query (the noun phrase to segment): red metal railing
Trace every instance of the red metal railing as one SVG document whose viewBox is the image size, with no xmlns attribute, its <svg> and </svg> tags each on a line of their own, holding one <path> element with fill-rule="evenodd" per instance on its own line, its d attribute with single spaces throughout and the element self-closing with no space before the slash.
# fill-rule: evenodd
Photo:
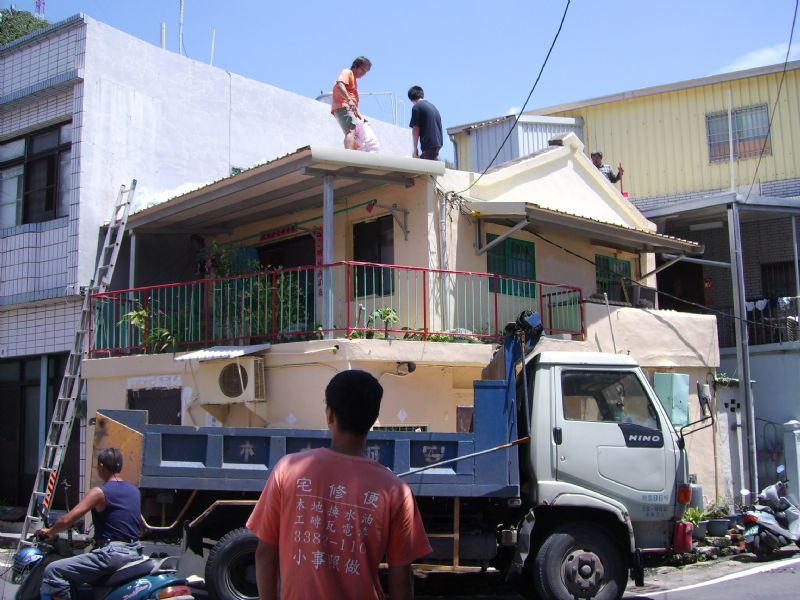
<svg viewBox="0 0 800 600">
<path fill-rule="evenodd" d="M 294 341 L 319 338 L 329 333 L 337 337 L 383 337 L 443 341 L 491 341 L 501 337 L 505 324 L 524 310 L 539 310 L 547 333 L 582 334 L 583 324 L 580 288 L 484 273 L 344 261 L 328 265 L 275 270 L 234 277 L 203 280 L 98 293 L 91 297 L 92 316 L 91 351 L 93 356 L 192 349 L 214 345 Z M 331 269 L 334 302 L 333 325 L 322 329 L 322 292 L 318 275 L 324 268 Z"/>
</svg>

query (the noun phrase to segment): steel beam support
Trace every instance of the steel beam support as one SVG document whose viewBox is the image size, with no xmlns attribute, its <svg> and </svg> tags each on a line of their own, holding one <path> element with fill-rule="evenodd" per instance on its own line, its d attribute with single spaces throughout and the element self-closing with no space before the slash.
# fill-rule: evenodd
<svg viewBox="0 0 800 600">
<path fill-rule="evenodd" d="M 754 400 L 751 383 L 748 331 L 745 306 L 745 292 L 739 211 L 739 205 L 735 202 L 728 205 L 727 212 L 732 283 L 737 354 L 737 365 L 739 373 L 740 388 L 743 393 L 743 401 L 746 418 L 747 460 L 748 464 L 749 486 L 752 492 L 756 494 L 759 489 L 757 467 Z"/>
<path fill-rule="evenodd" d="M 481 245 L 481 228 L 476 225 L 476 239 L 475 248 L 476 255 L 480 256 L 492 248 L 501 243 L 513 234 L 530 224 L 527 219 L 523 219 L 505 232 L 484 246 Z M 478 219 L 478 223 L 480 223 L 480 219 Z"/>
</svg>

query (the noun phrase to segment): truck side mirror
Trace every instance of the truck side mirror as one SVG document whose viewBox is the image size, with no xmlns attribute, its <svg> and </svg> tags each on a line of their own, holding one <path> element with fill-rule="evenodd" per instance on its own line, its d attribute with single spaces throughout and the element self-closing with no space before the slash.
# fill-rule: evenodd
<svg viewBox="0 0 800 600">
<path fill-rule="evenodd" d="M 679 446 L 682 450 L 684 447 L 683 439 L 686 435 L 691 434 L 706 428 L 711 427 L 714 423 L 714 415 L 713 410 L 710 404 L 711 398 L 710 386 L 707 384 L 701 384 L 697 380 L 697 394 L 700 407 L 700 418 L 681 427 L 679 431 Z"/>
<path fill-rule="evenodd" d="M 701 416 L 706 416 L 711 415 L 711 408 L 710 404 L 711 400 L 711 392 L 709 383 L 701 385 L 698 380 L 697 384 L 698 400 L 700 407 L 700 412 Z"/>
</svg>

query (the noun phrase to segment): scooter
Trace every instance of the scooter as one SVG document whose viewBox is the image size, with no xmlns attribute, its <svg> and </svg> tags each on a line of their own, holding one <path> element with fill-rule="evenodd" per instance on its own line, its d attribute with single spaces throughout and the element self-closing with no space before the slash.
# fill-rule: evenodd
<svg viewBox="0 0 800 600">
<path fill-rule="evenodd" d="M 201 582 L 201 578 L 184 578 L 177 575 L 177 559 L 173 557 L 155 558 L 143 557 L 124 566 L 90 586 L 86 585 L 73 588 L 71 595 L 72 600 L 155 600 L 159 599 L 182 600 L 195 600 L 190 586 Z M 60 538 L 50 541 L 34 537 L 32 545 L 22 548 L 14 555 L 12 565 L 12 583 L 20 585 L 14 600 L 39 600 L 41 584 L 45 568 L 51 562 L 74 555 L 70 541 Z M 49 519 L 45 518 L 46 527 Z"/>
<path fill-rule="evenodd" d="M 793 542 L 800 547 L 800 510 L 786 498 L 786 481 L 780 479 L 776 483 L 766 487 L 758 494 L 756 504 L 743 514 L 745 529 L 744 536 L 747 549 L 761 558 L 766 558 L 780 548 Z M 779 477 L 785 472 L 785 468 L 782 464 L 777 470 Z"/>
</svg>

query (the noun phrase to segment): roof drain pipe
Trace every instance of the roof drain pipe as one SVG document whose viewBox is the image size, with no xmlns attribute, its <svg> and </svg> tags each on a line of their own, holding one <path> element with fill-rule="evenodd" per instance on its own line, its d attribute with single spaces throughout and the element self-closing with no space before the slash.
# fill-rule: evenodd
<svg viewBox="0 0 800 600">
<path fill-rule="evenodd" d="M 443 271 L 448 271 L 448 263 L 446 231 L 447 194 L 440 192 L 439 213 L 440 259 L 440 263 L 439 268 Z M 441 279 L 441 289 L 442 313 L 444 321 L 443 323 L 445 331 L 450 328 L 449 311 L 449 305 L 447 289 L 447 278 L 442 272 Z"/>
<path fill-rule="evenodd" d="M 609 324 L 611 335 L 614 352 L 617 355 L 617 348 L 613 329 L 613 325 L 611 317 L 610 308 L 608 297 L 608 294 L 604 291 L 603 295 L 605 303 L 607 310 Z"/>
</svg>

